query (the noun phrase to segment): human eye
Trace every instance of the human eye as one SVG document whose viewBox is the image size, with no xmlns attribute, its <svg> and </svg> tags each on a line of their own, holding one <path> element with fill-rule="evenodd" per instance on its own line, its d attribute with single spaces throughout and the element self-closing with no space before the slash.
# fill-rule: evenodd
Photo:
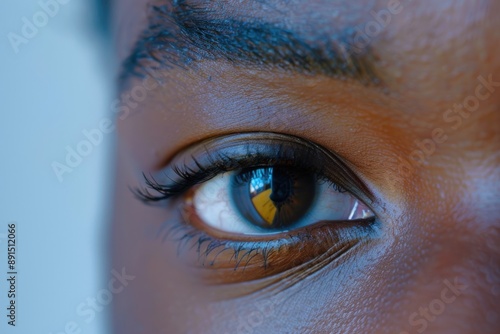
<svg viewBox="0 0 500 334">
<path fill-rule="evenodd" d="M 255 236 L 282 233 L 312 225 L 321 221 L 344 221 L 373 218 L 374 216 L 370 209 L 363 203 L 337 185 L 326 180 L 320 175 L 296 168 L 278 165 L 270 167 L 254 167 L 226 173 L 219 175 L 208 181 L 195 190 L 189 200 L 193 213 L 209 228 L 215 229 L 222 233 L 230 234 L 234 237 L 249 235 Z"/>
<path fill-rule="evenodd" d="M 317 270 L 322 266 L 342 256 L 357 245 L 374 237 L 377 230 L 376 216 L 368 204 L 372 201 L 372 194 L 346 163 L 334 154 L 320 146 L 297 137 L 272 133 L 259 132 L 230 135 L 209 139 L 194 145 L 176 155 L 161 172 L 153 176 L 145 176 L 145 187 L 136 191 L 137 196 L 146 203 L 165 202 L 171 211 L 173 207 L 179 212 L 178 217 L 170 222 L 173 239 L 184 245 L 187 253 L 195 249 L 195 264 L 232 274 L 227 276 L 233 281 L 254 279 L 289 271 Z"/>
</svg>

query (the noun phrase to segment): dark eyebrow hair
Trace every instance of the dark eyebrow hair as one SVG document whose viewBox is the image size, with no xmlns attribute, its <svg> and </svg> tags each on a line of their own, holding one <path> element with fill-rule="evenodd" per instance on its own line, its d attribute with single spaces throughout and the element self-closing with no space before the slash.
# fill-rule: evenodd
<svg viewBox="0 0 500 334">
<path fill-rule="evenodd" d="M 147 73 L 154 76 L 154 71 L 175 68 L 187 68 L 195 65 L 198 60 L 223 60 L 236 66 L 253 67 L 260 69 L 279 69 L 307 74 L 318 74 L 341 79 L 354 79 L 366 84 L 378 84 L 380 81 L 373 71 L 374 57 L 369 46 L 359 49 L 352 43 L 355 29 L 349 28 L 338 34 L 316 36 L 312 39 L 301 36 L 279 24 L 263 22 L 255 18 L 233 17 L 225 17 L 223 13 L 188 4 L 186 0 L 178 0 L 167 5 L 150 7 L 149 26 L 136 43 L 131 55 L 124 61 L 120 78 L 122 83 L 132 76 L 146 77 Z"/>
</svg>

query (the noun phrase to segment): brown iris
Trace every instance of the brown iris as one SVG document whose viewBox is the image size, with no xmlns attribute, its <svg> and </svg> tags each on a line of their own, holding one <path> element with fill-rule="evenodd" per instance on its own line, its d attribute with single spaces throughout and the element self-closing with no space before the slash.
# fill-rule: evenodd
<svg viewBox="0 0 500 334">
<path fill-rule="evenodd" d="M 244 170 L 235 176 L 235 186 L 232 194 L 235 205 L 240 212 L 250 223 L 265 229 L 283 229 L 292 226 L 304 216 L 311 207 L 315 197 L 316 189 L 316 180 L 314 175 L 283 167 L 267 167 L 248 170 Z"/>
</svg>

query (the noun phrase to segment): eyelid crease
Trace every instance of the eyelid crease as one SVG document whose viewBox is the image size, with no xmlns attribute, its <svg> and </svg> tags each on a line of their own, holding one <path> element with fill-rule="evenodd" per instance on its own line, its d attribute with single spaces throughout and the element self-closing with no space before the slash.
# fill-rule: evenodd
<svg viewBox="0 0 500 334">
<path fill-rule="evenodd" d="M 342 159 L 332 152 L 319 145 L 295 136 L 265 132 L 246 132 L 210 138 L 194 144 L 179 153 L 170 161 L 165 169 L 156 175 L 144 176 L 146 187 L 142 189 L 132 189 L 135 195 L 141 200 L 147 203 L 166 200 L 181 194 L 193 186 L 205 182 L 222 173 L 250 167 L 259 167 L 276 166 L 300 168 L 315 174 L 334 184 L 349 191 L 355 196 L 362 200 L 367 199 L 373 202 L 374 198 L 372 193 L 364 183 L 348 166 Z M 151 190 L 159 194 L 153 194 Z"/>
</svg>

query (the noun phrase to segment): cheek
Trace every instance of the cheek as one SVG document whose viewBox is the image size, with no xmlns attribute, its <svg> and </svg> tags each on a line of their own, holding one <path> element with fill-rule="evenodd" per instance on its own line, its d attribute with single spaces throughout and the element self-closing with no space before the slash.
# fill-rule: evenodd
<svg viewBox="0 0 500 334">
<path fill-rule="evenodd" d="M 395 316 L 396 311 L 403 295 L 404 282 L 381 279 L 385 273 L 374 269 L 388 261 L 388 257 L 384 258 L 387 248 L 381 244 L 369 250 L 360 250 L 367 261 L 358 262 L 359 257 L 348 255 L 341 261 L 317 273 L 284 290 L 279 287 L 268 293 L 256 293 L 236 299 L 209 303 L 213 321 L 209 333 L 234 332 L 236 328 L 243 328 L 245 333 L 303 333 L 307 332 L 352 333 L 376 333 L 397 332 L 404 322 L 399 315 Z"/>
</svg>

